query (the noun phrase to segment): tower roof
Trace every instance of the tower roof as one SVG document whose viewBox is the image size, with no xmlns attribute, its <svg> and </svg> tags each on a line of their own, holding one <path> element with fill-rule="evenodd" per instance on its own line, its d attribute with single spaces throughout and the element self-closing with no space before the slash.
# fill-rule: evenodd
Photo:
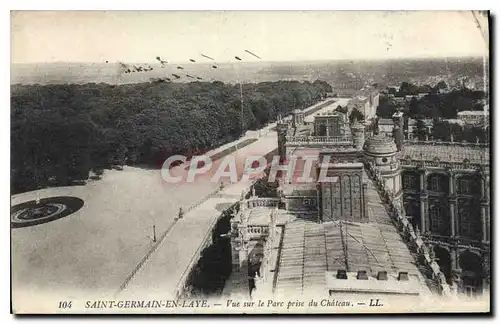
<svg viewBox="0 0 500 324">
<path fill-rule="evenodd" d="M 391 154 L 397 152 L 397 148 L 393 138 L 383 135 L 376 135 L 369 138 L 364 142 L 363 150 L 368 153 L 377 154 Z"/>
</svg>

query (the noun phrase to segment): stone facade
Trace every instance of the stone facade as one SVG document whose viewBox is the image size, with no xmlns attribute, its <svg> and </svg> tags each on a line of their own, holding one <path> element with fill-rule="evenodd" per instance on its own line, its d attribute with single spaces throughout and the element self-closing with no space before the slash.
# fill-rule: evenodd
<svg viewBox="0 0 500 324">
<path fill-rule="evenodd" d="M 424 240 L 434 247 L 435 253 L 440 256 L 438 262 L 443 269 L 448 280 L 455 283 L 460 291 L 468 294 L 484 289 L 488 289 L 489 283 L 490 237 L 490 221 L 489 172 L 480 166 L 473 167 L 465 164 L 451 168 L 446 165 L 431 167 L 419 166 L 420 162 L 409 163 L 405 161 L 403 167 L 403 183 L 405 211 L 411 222 L 422 234 Z"/>
<path fill-rule="evenodd" d="M 347 131 L 345 126 L 346 122 L 346 116 L 339 112 L 332 112 L 324 114 L 315 116 L 314 127 L 314 132 L 315 136 L 336 137 L 340 137 L 346 135 Z"/>
<path fill-rule="evenodd" d="M 281 191 L 280 199 L 288 214 L 298 218 L 308 218 L 320 223 L 342 221 L 361 223 L 370 221 L 367 206 L 365 169 L 369 166 L 371 177 L 376 179 L 381 191 L 406 235 L 412 239 L 443 291 L 449 289 L 448 284 L 456 291 L 467 294 L 475 294 L 489 289 L 490 275 L 490 188 L 489 160 L 479 155 L 488 153 L 486 146 L 463 145 L 458 143 L 417 143 L 404 140 L 402 135 L 403 117 L 401 112 L 393 115 L 394 127 L 393 137 L 378 135 L 365 137 L 364 125 L 358 124 L 349 126 L 339 113 L 316 116 L 309 136 L 290 136 L 285 125 L 279 127 L 278 145 L 280 154 L 286 161 L 298 151 L 317 152 L 320 162 L 326 154 L 332 158 L 326 168 L 327 181 L 321 180 L 319 176 L 325 165 L 318 162 L 315 182 L 306 187 L 301 184 L 287 183 L 287 189 Z"/>
<path fill-rule="evenodd" d="M 360 163 L 352 163 L 347 165 L 343 165 L 336 164 L 328 166 L 327 177 L 332 179 L 332 181 L 326 182 L 321 182 L 319 188 L 319 192 L 321 204 L 320 209 L 320 221 L 335 221 L 342 220 L 354 222 L 363 222 L 367 220 L 367 216 L 365 212 L 365 205 L 363 180 L 363 165 Z"/>
</svg>

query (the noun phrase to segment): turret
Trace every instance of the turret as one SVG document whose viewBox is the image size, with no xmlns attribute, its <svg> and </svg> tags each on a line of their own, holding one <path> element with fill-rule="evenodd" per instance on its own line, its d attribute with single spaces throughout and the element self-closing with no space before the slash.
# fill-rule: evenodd
<svg viewBox="0 0 500 324">
<path fill-rule="evenodd" d="M 396 145 L 398 151 L 401 151 L 403 146 L 404 138 L 404 124 L 403 113 L 400 111 L 398 111 L 393 114 L 392 118 L 394 123 L 393 134 L 393 135 Z"/>
<path fill-rule="evenodd" d="M 365 141 L 365 126 L 359 122 L 355 122 L 351 127 L 351 131 L 353 140 L 354 147 L 359 151 L 363 150 L 363 145 Z"/>
</svg>

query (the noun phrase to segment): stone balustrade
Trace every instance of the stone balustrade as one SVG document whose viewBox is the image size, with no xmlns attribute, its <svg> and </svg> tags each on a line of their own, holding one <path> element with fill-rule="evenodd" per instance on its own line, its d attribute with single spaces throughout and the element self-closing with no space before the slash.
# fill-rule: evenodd
<svg viewBox="0 0 500 324">
<path fill-rule="evenodd" d="M 253 197 L 248 200 L 248 207 L 249 209 L 257 207 L 268 207 L 273 208 L 279 206 L 281 200 L 278 198 L 263 198 Z"/>
<path fill-rule="evenodd" d="M 432 270 L 432 277 L 437 283 L 442 295 L 447 296 L 453 295 L 452 291 L 438 265 L 433 256 L 429 253 L 430 249 L 423 241 L 417 228 L 416 232 L 412 224 L 408 221 L 401 206 L 393 201 L 393 193 L 384 186 L 380 172 L 374 168 L 373 163 L 366 163 L 365 167 L 369 175 L 373 180 L 384 204 L 396 227 L 401 232 L 402 236 L 407 242 L 410 247 L 419 254 L 419 256 L 423 261 L 424 265 Z"/>
<path fill-rule="evenodd" d="M 286 136 L 286 144 L 304 145 L 311 144 L 335 144 L 352 145 L 352 139 L 347 136 L 340 136 L 336 137 L 330 136 L 329 137 L 325 136 Z"/>
<path fill-rule="evenodd" d="M 267 236 L 269 232 L 269 227 L 266 225 L 248 225 L 247 230 L 248 233 L 250 237 L 255 236 Z"/>
</svg>

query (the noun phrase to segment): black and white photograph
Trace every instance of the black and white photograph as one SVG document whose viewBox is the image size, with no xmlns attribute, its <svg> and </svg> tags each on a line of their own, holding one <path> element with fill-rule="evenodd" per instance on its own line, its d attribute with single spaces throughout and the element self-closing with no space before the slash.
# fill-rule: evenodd
<svg viewBox="0 0 500 324">
<path fill-rule="evenodd" d="M 38 11 L 10 11 L 10 235 L 11 309 L 12 314 L 350 314 L 491 313 L 491 173 L 492 133 L 490 115 L 490 12 L 470 10 L 442 11 L 207 11 L 118 11 Z"/>
</svg>

